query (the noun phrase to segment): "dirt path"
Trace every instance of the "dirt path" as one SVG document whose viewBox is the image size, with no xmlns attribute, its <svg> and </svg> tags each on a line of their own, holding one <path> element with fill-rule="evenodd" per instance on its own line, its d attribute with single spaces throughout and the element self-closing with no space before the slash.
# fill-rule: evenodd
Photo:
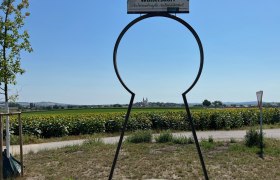
<svg viewBox="0 0 280 180">
<path fill-rule="evenodd" d="M 67 146 L 80 145 L 86 141 L 86 139 L 81 139 L 83 140 L 75 140 L 67 141 L 55 142 L 36 144 L 23 145 L 23 153 L 26 154 L 30 152 L 32 152 L 36 153 L 39 151 L 53 149 L 59 148 Z M 246 133 L 246 130 L 236 130 L 232 131 L 197 131 L 197 136 L 199 140 L 204 139 L 206 139 L 211 136 L 217 141 L 229 140 L 231 138 L 235 138 L 233 139 L 239 140 L 243 139 Z M 268 138 L 275 138 L 280 139 L 280 129 L 267 129 L 265 130 L 264 131 L 264 136 Z M 102 138 L 103 142 L 107 144 L 113 144 L 118 142 L 119 138 L 120 137 L 110 137 L 106 138 Z M 19 146 L 17 145 L 13 145 L 15 146 L 11 146 L 11 151 L 12 155 L 19 154 Z M 189 137 L 192 136 L 192 132 L 182 132 L 180 133 L 173 133 L 174 136 L 185 136 Z M 154 134 L 155 137 L 158 134 Z"/>
</svg>

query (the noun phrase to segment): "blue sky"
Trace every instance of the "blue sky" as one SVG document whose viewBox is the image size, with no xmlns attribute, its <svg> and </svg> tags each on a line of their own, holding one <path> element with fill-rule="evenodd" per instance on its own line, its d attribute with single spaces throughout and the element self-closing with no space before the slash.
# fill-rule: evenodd
<svg viewBox="0 0 280 180">
<path fill-rule="evenodd" d="M 114 44 L 119 34 L 125 26 L 139 15 L 126 15 L 126 1 L 109 0 L 105 1 L 87 0 L 82 1 L 56 0 L 30 0 L 30 8 L 31 16 L 27 19 L 25 28 L 30 32 L 30 39 L 34 52 L 30 54 L 23 53 L 22 60 L 22 66 L 26 69 L 26 73 L 18 78 L 18 85 L 11 89 L 17 89 L 20 95 L 19 100 L 31 102 L 48 101 L 76 104 L 101 104 L 128 103 L 130 96 L 123 88 L 118 81 L 113 68 L 112 60 Z M 224 1 L 220 0 L 212 1 L 190 0 L 190 14 L 183 14 L 177 15 L 189 23 L 199 35 L 203 44 L 205 55 L 205 62 L 203 72 L 200 80 L 193 90 L 187 95 L 190 102 L 201 102 L 205 99 L 213 100 L 220 100 L 224 102 L 251 101 L 256 99 L 255 91 L 264 90 L 264 101 L 280 101 L 280 34 L 280 10 L 279 12 L 280 2 L 276 0 L 266 1 L 241 0 L 231 1 Z M 136 101 L 140 101 L 144 97 L 148 97 L 150 101 L 171 102 L 182 103 L 181 93 L 191 84 L 198 69 L 199 53 L 195 40 L 183 26 L 171 20 L 163 18 L 154 18 L 141 22 L 130 29 L 121 42 L 118 53 L 118 65 L 122 77 L 127 84 L 136 94 Z"/>
</svg>

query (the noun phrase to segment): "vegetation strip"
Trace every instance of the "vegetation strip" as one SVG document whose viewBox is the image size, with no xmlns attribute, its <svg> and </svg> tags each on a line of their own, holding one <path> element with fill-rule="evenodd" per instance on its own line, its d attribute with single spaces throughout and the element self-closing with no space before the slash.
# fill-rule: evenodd
<svg viewBox="0 0 280 180">
<path fill-rule="evenodd" d="M 103 113 L 61 114 L 26 114 L 22 116 L 23 124 L 23 133 L 26 134 L 45 138 L 78 135 L 91 134 L 103 132 L 110 133 L 119 132 L 123 123 L 125 113 L 115 112 L 110 113 Z M 202 109 L 200 110 L 194 110 L 192 114 L 196 130 L 216 130 L 227 129 L 225 130 L 240 128 L 246 126 L 251 126 L 259 124 L 259 111 L 255 109 Z M 176 130 L 190 130 L 187 117 L 185 111 L 176 111 L 156 111 L 138 112 L 132 113 L 128 123 L 127 131 L 144 130 L 163 130 L 167 129 Z M 263 120 L 264 124 L 275 124 L 280 122 L 280 110 L 276 108 L 264 109 Z M 16 121 L 12 120 L 11 128 L 15 135 L 18 131 L 18 125 Z"/>
</svg>

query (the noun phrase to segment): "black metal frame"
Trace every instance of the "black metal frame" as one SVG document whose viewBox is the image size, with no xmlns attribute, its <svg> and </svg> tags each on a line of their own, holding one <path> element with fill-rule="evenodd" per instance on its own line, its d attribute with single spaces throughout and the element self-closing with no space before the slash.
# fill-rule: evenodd
<svg viewBox="0 0 280 180">
<path fill-rule="evenodd" d="M 141 21 L 148 18 L 157 17 L 163 17 L 175 20 L 176 21 L 183 25 L 192 33 L 196 40 L 200 51 L 200 66 L 196 77 L 194 81 L 191 85 L 182 95 L 184 101 L 185 107 L 187 113 L 188 119 L 190 123 L 194 139 L 199 156 L 204 175 L 205 179 L 208 180 L 208 176 L 207 172 L 202 153 L 200 148 L 195 129 L 193 121 L 186 97 L 186 94 L 191 91 L 191 89 L 195 86 L 201 75 L 203 67 L 204 61 L 204 54 L 202 44 L 198 35 L 192 27 L 186 22 L 180 18 L 176 16 L 172 15 L 168 13 L 150 13 L 152 14 L 147 14 L 139 17 L 134 20 L 127 25 L 122 31 L 119 36 L 115 44 L 113 55 L 113 59 L 114 67 L 116 74 L 119 80 L 122 85 L 131 95 L 131 97 L 127 112 L 126 114 L 124 123 L 122 128 L 120 137 L 114 158 L 111 169 L 109 177 L 109 180 L 111 180 L 113 177 L 114 170 L 116 165 L 119 153 L 123 140 L 124 134 L 130 114 L 132 107 L 135 95 L 135 93 L 130 90 L 123 81 L 119 73 L 117 65 L 117 53 L 119 45 L 124 35 L 132 26 Z"/>
</svg>

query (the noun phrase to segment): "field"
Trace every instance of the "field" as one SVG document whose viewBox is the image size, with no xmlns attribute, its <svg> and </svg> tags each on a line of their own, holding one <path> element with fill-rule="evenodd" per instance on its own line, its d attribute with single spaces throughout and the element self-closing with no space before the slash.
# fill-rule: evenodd
<svg viewBox="0 0 280 180">
<path fill-rule="evenodd" d="M 203 175 L 197 154 L 194 144 L 181 145 L 169 143 L 143 143 L 137 144 L 125 143 L 121 151 L 115 172 L 114 179 L 148 179 L 152 178 L 161 179 L 203 179 Z M 116 147 L 115 145 L 106 145 L 96 141 L 90 141 L 82 146 L 69 147 L 51 151 L 44 151 L 37 154 L 29 154 L 24 157 L 25 163 L 25 177 L 22 179 L 66 179 L 70 180 L 79 179 L 108 179 L 108 176 Z M 280 179 L 280 173 L 279 169 L 280 163 L 280 140 L 266 139 L 265 158 L 261 159 L 257 154 L 258 150 L 256 147 L 250 148 L 246 147 L 243 142 L 211 142 L 205 141 L 201 142 L 201 146 L 204 156 L 210 179 Z"/>
<path fill-rule="evenodd" d="M 125 113 L 127 112 L 127 108 L 87 108 L 83 109 L 67 109 L 57 110 L 41 111 L 25 112 L 24 115 L 32 115 L 49 114 L 53 114 L 51 115 L 58 114 L 83 114 L 102 113 L 109 113 L 120 112 Z M 168 111 L 184 111 L 184 109 L 182 108 L 134 108 L 133 107 L 132 112 L 143 112 Z M 198 110 L 201 108 L 195 108 Z"/>
<path fill-rule="evenodd" d="M 126 108 L 119 108 L 115 109 L 88 109 L 35 112 L 24 113 L 22 117 L 23 123 L 23 130 L 24 134 L 45 138 L 82 135 L 101 133 L 114 133 L 119 132 L 123 124 L 126 112 Z M 196 130 L 223 130 L 238 129 L 259 124 L 259 113 L 258 109 L 192 109 L 191 111 Z M 190 129 L 189 119 L 186 113 L 183 109 L 167 109 L 161 108 L 153 109 L 146 108 L 142 109 L 133 109 L 127 125 L 127 131 L 144 130 L 163 130 L 168 129 L 178 131 L 189 131 Z M 280 110 L 275 108 L 264 109 L 263 120 L 264 124 L 269 125 L 274 125 L 278 126 L 280 122 Z M 12 119 L 11 129 L 16 136 L 19 128 L 16 119 Z"/>
</svg>

